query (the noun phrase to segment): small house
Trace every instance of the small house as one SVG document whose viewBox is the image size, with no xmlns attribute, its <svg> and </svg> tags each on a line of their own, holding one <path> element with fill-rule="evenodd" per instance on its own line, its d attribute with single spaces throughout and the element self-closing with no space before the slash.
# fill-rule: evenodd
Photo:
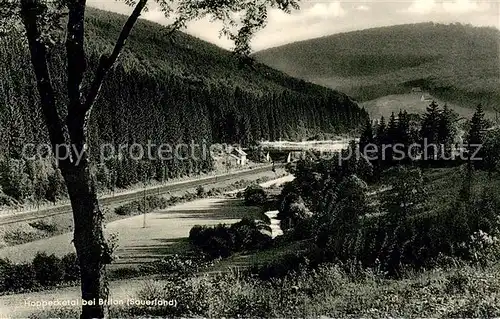
<svg viewBox="0 0 500 319">
<path fill-rule="evenodd" d="M 238 165 L 243 166 L 247 164 L 247 153 L 245 152 L 240 148 L 234 148 L 230 154 L 230 156 L 234 158 L 236 161 Z"/>
</svg>

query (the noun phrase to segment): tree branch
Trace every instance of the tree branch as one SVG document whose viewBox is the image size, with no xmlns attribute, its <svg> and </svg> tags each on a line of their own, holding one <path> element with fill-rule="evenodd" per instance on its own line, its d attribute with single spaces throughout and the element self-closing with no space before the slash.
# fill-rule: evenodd
<svg viewBox="0 0 500 319">
<path fill-rule="evenodd" d="M 110 56 L 103 55 L 101 56 L 96 74 L 86 98 L 83 108 L 85 113 L 90 111 L 98 95 L 104 80 L 108 72 L 119 56 L 131 31 L 133 27 L 147 3 L 147 0 L 140 0 L 124 25 L 117 41 Z"/>
<path fill-rule="evenodd" d="M 86 64 L 84 48 L 84 20 L 86 0 L 69 0 L 67 4 L 69 11 L 68 18 L 66 43 L 67 61 L 67 74 L 68 76 L 67 83 L 69 103 L 69 111 L 74 108 L 78 109 L 81 103 L 80 94 L 80 88 L 86 68 Z"/>
<path fill-rule="evenodd" d="M 39 0 L 21 0 L 21 15 L 23 24 L 25 28 L 30 52 L 32 66 L 33 66 L 40 98 L 41 106 L 45 122 L 47 126 L 54 154 L 55 154 L 57 145 L 65 145 L 66 140 L 64 136 L 63 127 L 57 109 L 54 90 L 52 84 L 48 68 L 46 47 L 41 39 L 41 33 L 37 23 L 38 16 L 42 14 L 46 8 L 41 4 Z M 66 164 L 66 161 L 60 161 L 59 164 L 62 165 Z"/>
</svg>

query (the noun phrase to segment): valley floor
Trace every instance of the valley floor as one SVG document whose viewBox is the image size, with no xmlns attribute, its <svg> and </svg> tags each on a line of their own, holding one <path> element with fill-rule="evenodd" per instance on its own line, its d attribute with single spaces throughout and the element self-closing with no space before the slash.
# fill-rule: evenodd
<svg viewBox="0 0 500 319">
<path fill-rule="evenodd" d="M 111 269 L 129 267 L 150 262 L 180 251 L 185 248 L 184 244 L 191 228 L 196 225 L 212 225 L 222 223 L 230 224 L 238 221 L 245 217 L 257 217 L 262 213 L 261 208 L 244 206 L 241 199 L 227 198 L 206 198 L 173 206 L 163 210 L 146 214 L 146 227 L 144 228 L 144 216 L 141 215 L 115 221 L 107 224 L 105 230 L 109 234 L 115 234 L 118 241 L 115 253 L 117 260 L 111 265 Z M 48 291 L 0 296 L 0 317 L 14 318 L 25 317 L 37 310 L 24 301 L 29 300 L 77 300 L 80 292 L 79 287 L 67 287 Z M 37 252 L 44 252 L 61 256 L 74 251 L 71 241 L 72 233 L 61 235 L 20 245 L 0 249 L 0 258 L 7 258 L 14 262 L 19 263 L 31 261 Z M 139 285 L 137 280 L 121 280 L 111 283 L 111 298 L 120 299 L 132 297 L 135 290 Z M 293 176 L 289 175 L 281 178 L 262 183 L 261 186 L 268 187 L 292 180 Z"/>
</svg>

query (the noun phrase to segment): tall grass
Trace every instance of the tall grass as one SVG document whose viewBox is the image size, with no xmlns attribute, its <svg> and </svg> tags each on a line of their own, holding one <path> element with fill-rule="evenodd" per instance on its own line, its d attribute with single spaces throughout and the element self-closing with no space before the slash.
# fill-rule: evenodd
<svg viewBox="0 0 500 319">
<path fill-rule="evenodd" d="M 468 317 L 494 317 L 500 315 L 500 306 L 497 297 L 500 292 L 500 273 L 497 268 L 490 268 L 485 271 L 470 267 L 453 268 L 449 270 L 438 269 L 420 274 L 412 274 L 407 279 L 395 281 L 383 278 L 369 270 L 353 275 L 338 265 L 326 264 L 312 271 L 300 271 L 283 278 L 270 281 L 262 281 L 238 272 L 231 272 L 214 276 L 206 275 L 194 278 L 164 281 L 145 281 L 137 292 L 136 299 L 145 300 L 163 299 L 176 301 L 178 306 L 152 307 L 111 307 L 110 312 L 111 317 L 128 318 L 143 316 L 176 317 L 239 318 L 308 318 L 322 316 L 339 318 L 380 317 L 440 317 L 445 318 Z M 31 318 L 62 317 L 71 317 L 78 311 L 65 309 L 38 314 Z"/>
</svg>

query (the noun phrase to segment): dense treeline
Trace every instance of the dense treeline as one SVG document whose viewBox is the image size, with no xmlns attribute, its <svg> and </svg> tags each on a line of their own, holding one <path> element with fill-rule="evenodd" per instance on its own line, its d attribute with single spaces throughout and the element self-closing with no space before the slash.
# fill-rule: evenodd
<svg viewBox="0 0 500 319">
<path fill-rule="evenodd" d="M 422 164 L 445 165 L 453 165 L 462 163 L 470 158 L 477 166 L 494 168 L 495 164 L 491 157 L 497 153 L 492 146 L 491 141 L 486 139 L 486 132 L 493 126 L 486 118 L 481 104 L 478 105 L 472 119 L 468 123 L 445 104 L 442 109 L 436 102 L 432 101 L 423 115 L 409 114 L 405 111 L 400 111 L 397 117 L 393 112 L 387 121 L 383 116 L 374 125 L 370 120 L 366 123 L 360 138 L 359 147 L 361 151 L 379 170 L 399 164 L 408 164 L 418 162 Z"/>
<path fill-rule="evenodd" d="M 343 133 L 358 127 L 367 117 L 366 113 L 346 96 L 337 92 L 292 78 L 262 65 L 240 65 L 230 52 L 178 32 L 172 39 L 166 36 L 166 29 L 152 23 L 141 20 L 131 37 L 119 63 L 108 76 L 90 122 L 89 133 L 89 146 L 95 161 L 99 185 L 102 189 L 123 188 L 145 180 L 163 180 L 212 170 L 213 160 L 205 151 L 212 143 L 236 143 L 248 145 L 260 140 L 295 139 L 319 132 Z M 63 197 L 65 190 L 61 175 L 49 160 L 25 160 L 35 152 L 33 147 L 23 150 L 28 143 L 38 145 L 49 142 L 38 105 L 38 97 L 29 59 L 23 43 L 14 38 L 0 38 L 0 45 L 0 190 L 0 205 L 22 202 L 28 199 L 36 202 Z M 90 9 L 87 21 L 87 36 L 88 68 L 95 70 L 98 60 L 98 53 L 108 49 L 123 22 L 123 16 Z M 65 87 L 66 67 L 63 44 L 56 44 L 50 51 L 51 76 L 58 98 L 58 106 L 66 105 Z M 131 159 L 130 153 L 137 155 L 129 146 L 138 142 L 145 150 L 149 142 L 153 146 L 151 154 L 157 154 L 158 145 L 168 143 L 175 150 L 175 145 L 196 143 L 198 147 L 180 149 L 183 160 L 170 158 L 141 160 Z M 118 156 L 118 151 L 122 145 L 129 145 L 121 153 L 125 156 Z M 103 154 L 99 151 L 105 143 L 107 152 Z M 64 118 L 64 107 L 60 107 L 60 117 Z M 89 85 L 89 79 L 85 79 L 83 86 Z"/>
<path fill-rule="evenodd" d="M 407 166 L 398 166 L 383 172 L 382 188 L 372 193 L 374 184 L 368 184 L 358 177 L 360 173 L 355 166 L 344 166 L 342 175 L 336 174 L 336 163 L 302 163 L 294 170 L 298 177 L 283 190 L 282 196 L 287 200 L 294 197 L 297 204 L 305 203 L 301 210 L 282 210 L 280 214 L 294 220 L 291 227 L 284 233 L 288 240 L 309 239 L 315 244 L 307 254 L 311 266 L 334 261 L 358 263 L 364 267 L 376 268 L 396 277 L 405 268 L 418 269 L 429 268 L 454 258 L 482 265 L 497 260 L 500 247 L 497 237 L 500 232 L 498 221 L 500 199 L 491 186 L 474 182 L 481 174 L 466 170 L 453 179 L 451 173 L 459 170 L 448 168 L 446 179 L 449 184 L 451 180 L 457 185 L 438 186 L 434 176 L 427 171 Z M 312 211 L 312 215 L 299 214 L 308 208 Z M 497 185 L 498 180 L 489 180 Z"/>
<path fill-rule="evenodd" d="M 472 119 L 462 126 L 456 126 L 456 117 L 446 106 L 442 109 L 433 101 L 421 119 L 401 111 L 398 117 L 393 114 L 387 124 L 382 118 L 375 128 L 368 122 L 358 145 L 352 143 L 349 149 L 331 159 L 318 161 L 300 161 L 293 169 L 295 180 L 284 187 L 281 195 L 280 220 L 288 240 L 308 239 L 316 243 L 306 256 L 312 266 L 324 262 L 337 261 L 359 263 L 363 266 L 382 270 L 397 277 L 404 268 L 419 269 L 432 267 L 455 258 L 484 266 L 497 259 L 500 248 L 499 234 L 500 198 L 495 190 L 499 181 L 499 130 L 491 127 L 485 119 L 482 107 L 478 105 Z M 405 151 L 412 143 L 423 143 L 436 144 L 435 152 L 424 153 L 418 148 L 412 158 L 408 156 L 397 159 L 392 148 L 382 149 L 383 145 L 392 146 L 399 143 Z M 455 138 L 458 130 L 464 130 L 462 154 L 456 159 L 449 157 L 450 153 L 456 152 Z M 370 144 L 380 151 L 372 153 L 376 158 L 371 160 L 361 153 Z"/>
</svg>

